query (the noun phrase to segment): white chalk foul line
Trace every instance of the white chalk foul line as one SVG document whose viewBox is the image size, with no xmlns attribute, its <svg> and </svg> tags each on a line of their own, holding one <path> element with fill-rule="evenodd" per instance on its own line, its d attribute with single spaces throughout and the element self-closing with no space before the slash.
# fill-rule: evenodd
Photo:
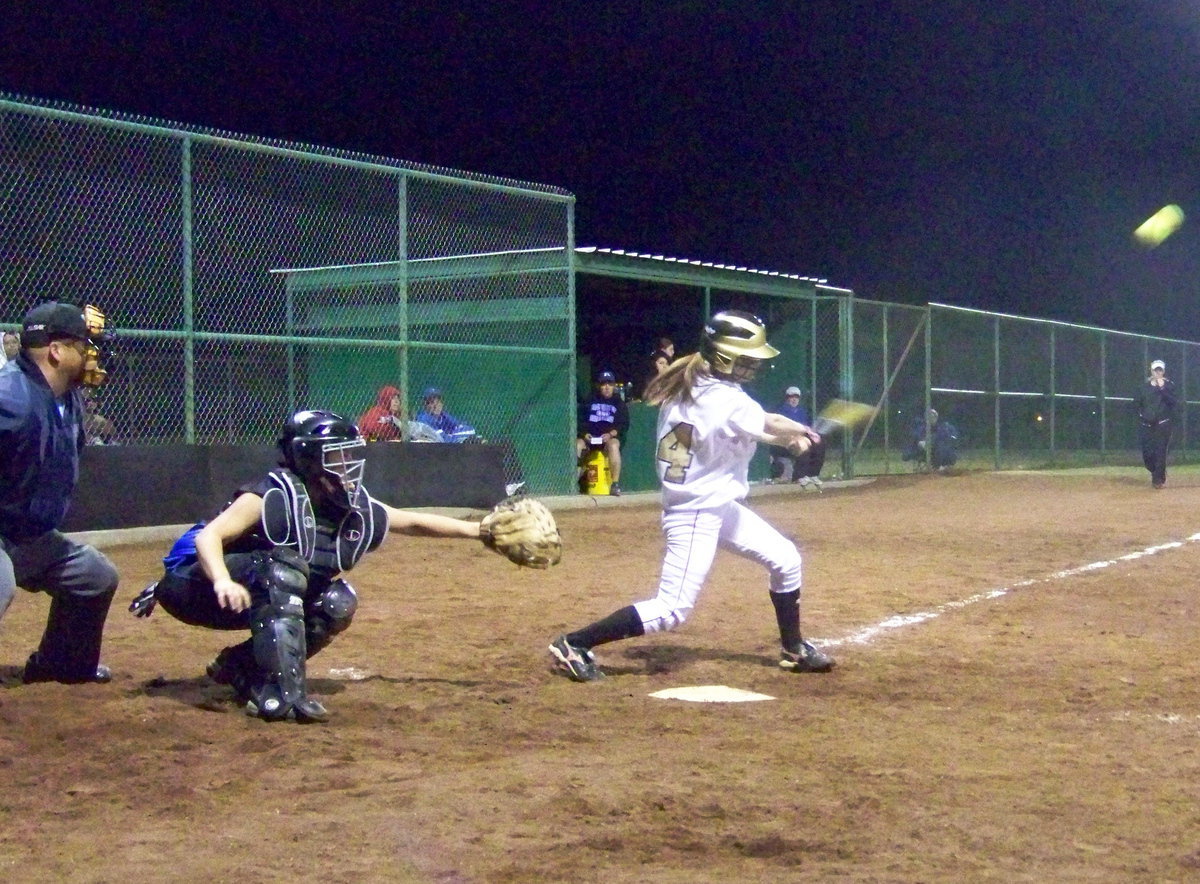
<svg viewBox="0 0 1200 884">
<path fill-rule="evenodd" d="M 932 620 L 946 613 L 1004 596 L 1015 590 L 1100 570 L 1116 564 L 1135 560 L 1182 547 L 1186 544 L 1200 541 L 1200 532 L 1180 541 L 1168 542 L 1125 554 L 1110 560 L 1100 561 L 1052 573 L 1044 577 L 1019 581 L 1005 587 L 989 590 L 961 599 L 941 604 L 931 610 L 903 615 L 896 615 L 844 637 L 817 641 L 821 647 L 834 647 L 845 644 L 867 644 L 884 633 Z"/>
</svg>

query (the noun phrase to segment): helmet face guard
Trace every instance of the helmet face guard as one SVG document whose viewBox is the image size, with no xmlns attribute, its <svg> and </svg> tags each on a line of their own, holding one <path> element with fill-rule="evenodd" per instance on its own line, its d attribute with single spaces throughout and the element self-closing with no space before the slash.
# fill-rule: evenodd
<svg viewBox="0 0 1200 884">
<path fill-rule="evenodd" d="M 279 443 L 286 465 L 304 480 L 306 486 L 313 485 L 322 492 L 324 497 L 340 507 L 357 508 L 360 504 L 363 493 L 362 482 L 365 465 L 364 451 L 366 443 L 353 423 L 333 413 L 324 411 L 302 411 L 288 420 Z"/>
<path fill-rule="evenodd" d="M 84 386 L 96 388 L 104 384 L 108 376 L 106 365 L 113 355 L 111 336 L 106 331 L 106 317 L 95 305 L 87 304 L 83 309 L 85 323 L 87 327 L 88 336 L 85 340 L 84 364 L 80 381 Z"/>
<path fill-rule="evenodd" d="M 709 363 L 714 373 L 739 383 L 753 380 L 761 369 L 767 366 L 780 352 L 766 341 L 765 322 L 752 314 L 737 310 L 727 310 L 715 314 L 705 326 L 701 347 L 702 354 Z"/>
</svg>

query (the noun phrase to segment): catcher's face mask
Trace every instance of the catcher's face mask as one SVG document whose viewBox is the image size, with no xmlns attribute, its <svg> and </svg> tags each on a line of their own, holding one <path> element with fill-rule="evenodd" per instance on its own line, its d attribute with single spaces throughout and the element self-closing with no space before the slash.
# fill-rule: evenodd
<svg viewBox="0 0 1200 884">
<path fill-rule="evenodd" d="M 359 438 L 342 441 L 326 442 L 321 446 L 323 475 L 332 479 L 338 489 L 345 494 L 345 503 L 354 508 L 358 504 L 365 464 L 365 440 Z"/>
</svg>

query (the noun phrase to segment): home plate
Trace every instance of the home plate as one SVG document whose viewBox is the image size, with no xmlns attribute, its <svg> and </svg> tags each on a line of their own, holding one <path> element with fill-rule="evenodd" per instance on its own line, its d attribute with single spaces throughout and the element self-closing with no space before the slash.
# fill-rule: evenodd
<svg viewBox="0 0 1200 884">
<path fill-rule="evenodd" d="M 371 677 L 371 673 L 367 671 L 351 667 L 347 668 L 330 668 L 329 673 L 330 678 L 352 681 L 356 681 L 365 680 Z"/>
<path fill-rule="evenodd" d="M 732 702 L 745 702 L 771 700 L 776 698 L 768 695 L 721 685 L 705 685 L 665 689 L 648 695 L 656 698 L 681 700 L 693 702 L 727 703 Z"/>
</svg>

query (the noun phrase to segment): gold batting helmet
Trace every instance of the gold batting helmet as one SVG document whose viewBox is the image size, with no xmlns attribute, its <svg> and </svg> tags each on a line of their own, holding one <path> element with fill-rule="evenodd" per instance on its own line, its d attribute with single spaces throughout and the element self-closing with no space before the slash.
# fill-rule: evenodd
<svg viewBox="0 0 1200 884">
<path fill-rule="evenodd" d="M 715 314 L 706 324 L 704 329 L 701 351 L 712 367 L 714 373 L 728 377 L 739 382 L 752 380 L 761 366 L 767 361 L 779 355 L 779 351 L 767 342 L 765 325 L 762 320 L 750 313 L 738 310 L 725 310 Z"/>
</svg>

